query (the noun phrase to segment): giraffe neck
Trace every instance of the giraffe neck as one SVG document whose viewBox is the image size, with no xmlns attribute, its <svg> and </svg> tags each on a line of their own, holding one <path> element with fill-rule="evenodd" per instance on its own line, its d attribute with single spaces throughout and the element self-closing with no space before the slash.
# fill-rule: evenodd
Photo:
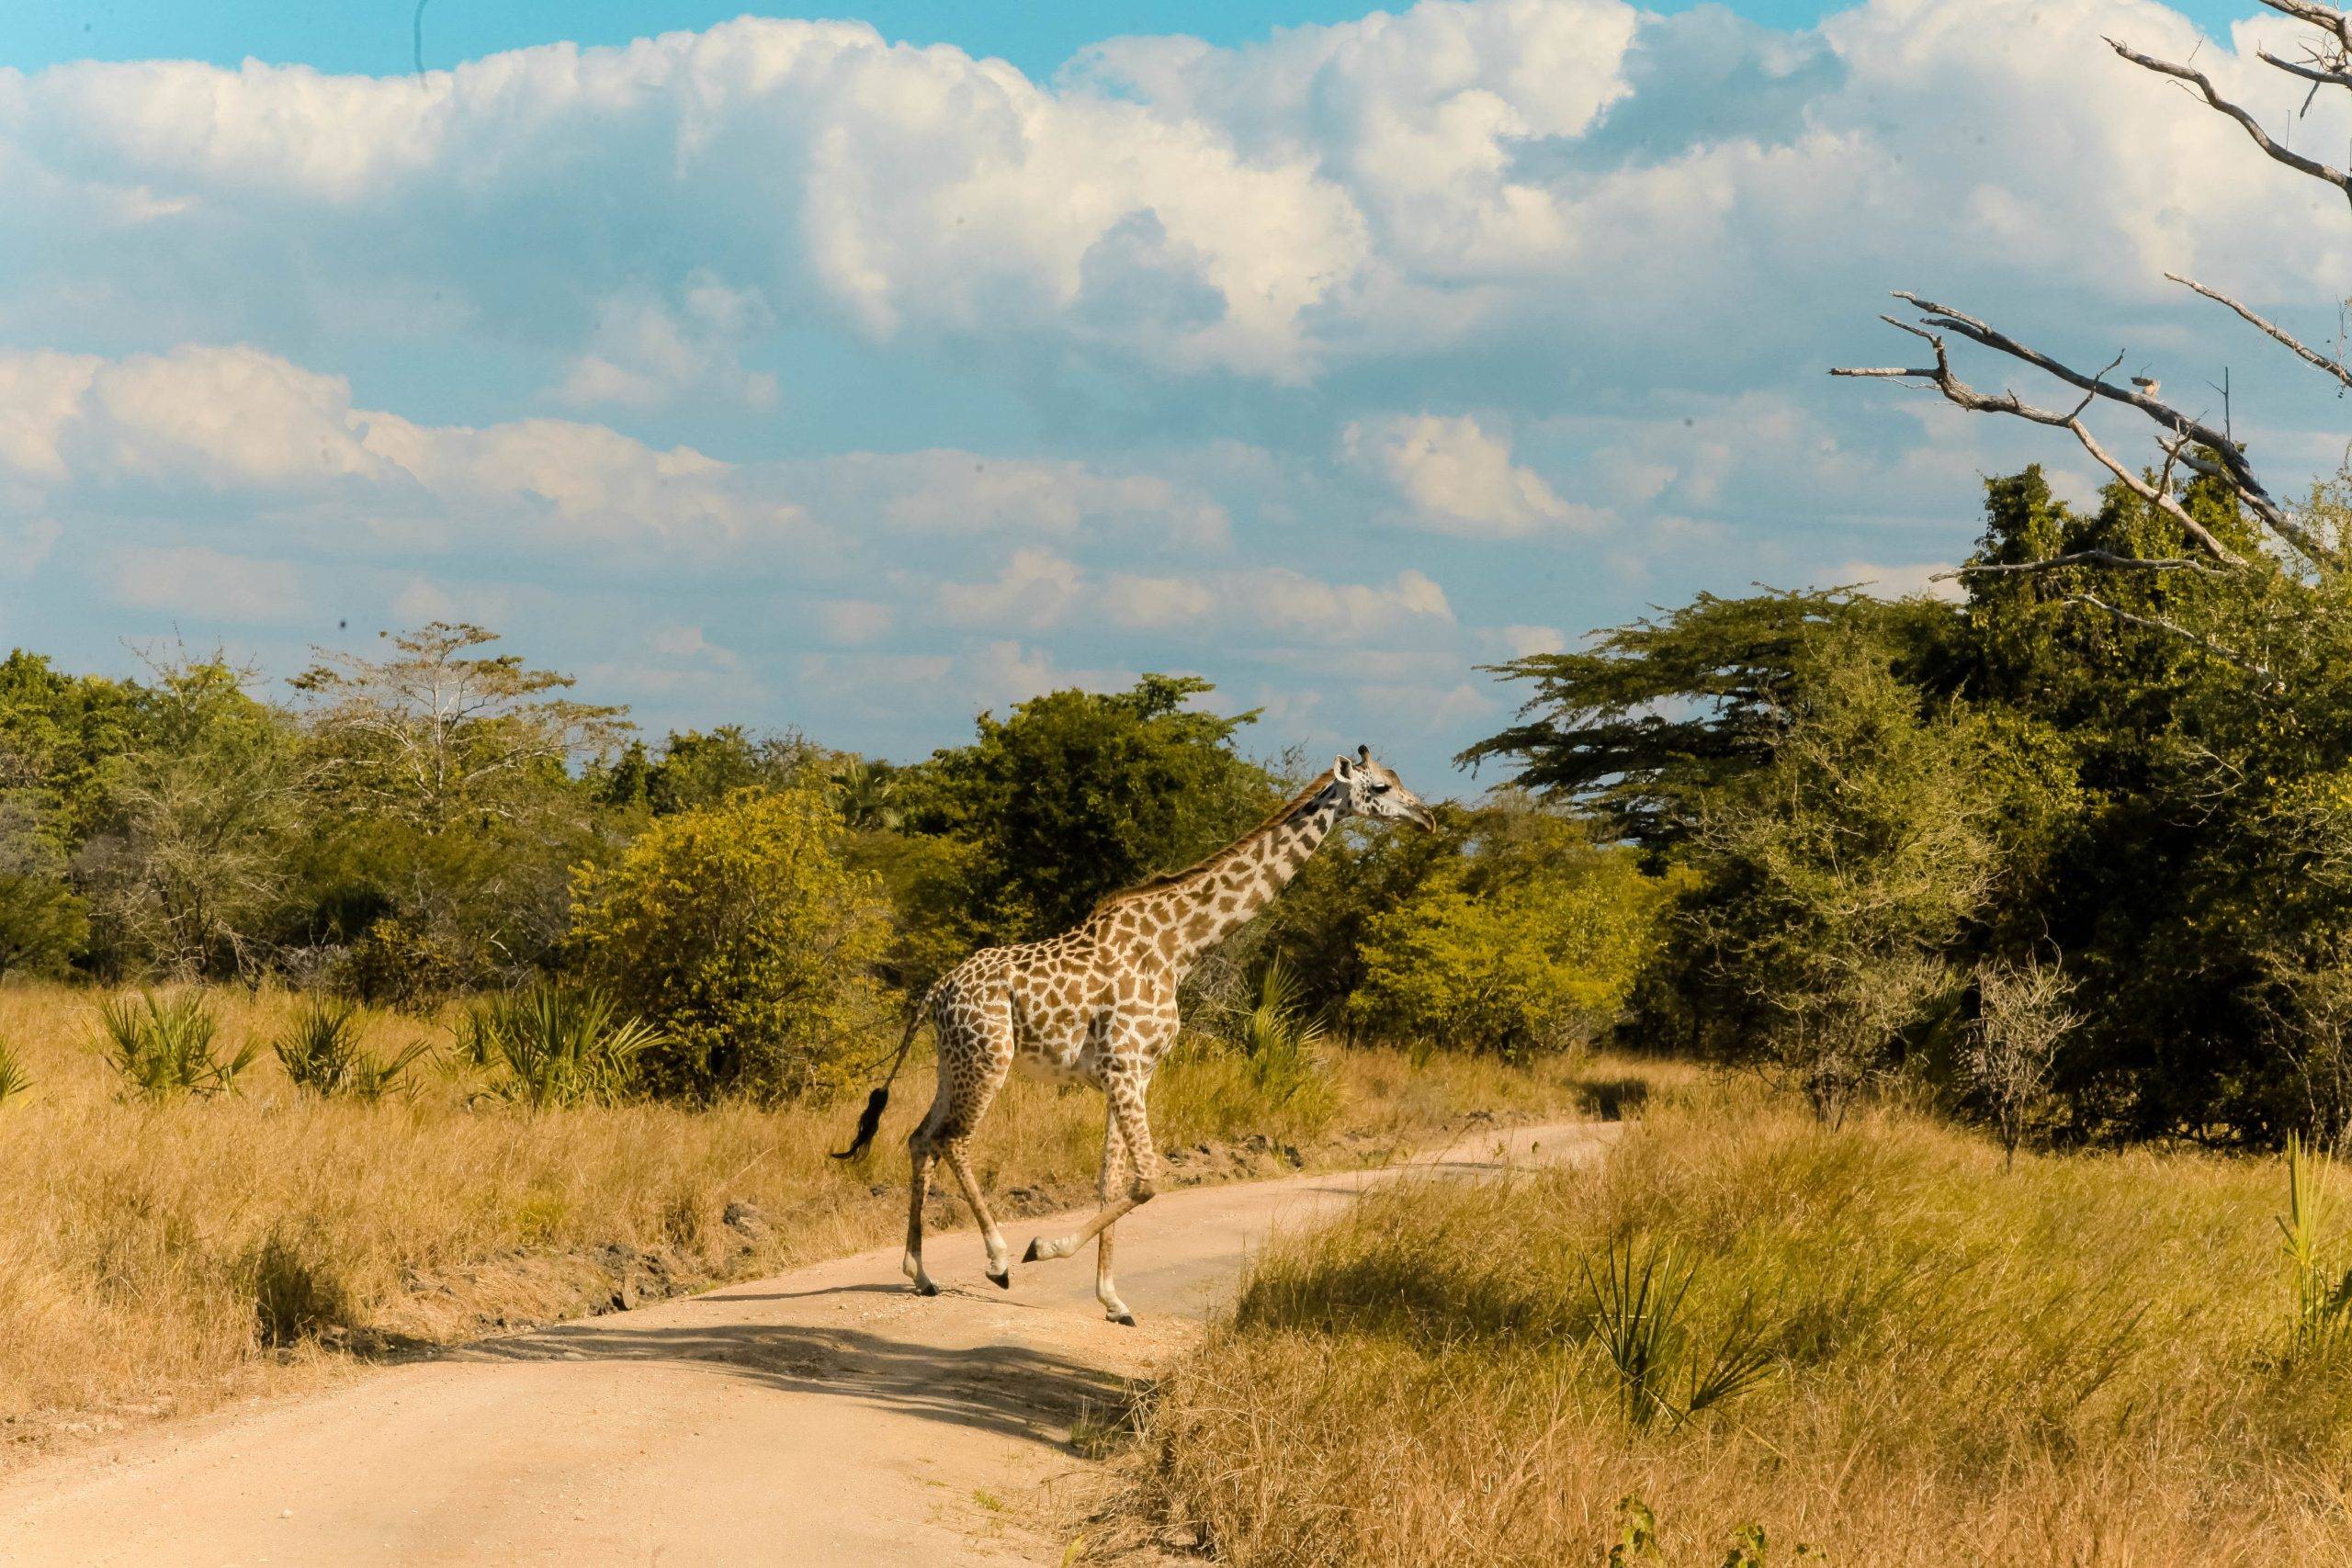
<svg viewBox="0 0 2352 1568">
<path fill-rule="evenodd" d="M 1153 925 L 1174 937 L 1159 944 L 1177 973 L 1182 974 L 1201 953 L 1252 918 L 1295 875 L 1337 823 L 1341 814 L 1336 795 L 1320 795 L 1283 819 L 1255 830 L 1211 859 L 1183 881 L 1153 898 Z"/>
</svg>

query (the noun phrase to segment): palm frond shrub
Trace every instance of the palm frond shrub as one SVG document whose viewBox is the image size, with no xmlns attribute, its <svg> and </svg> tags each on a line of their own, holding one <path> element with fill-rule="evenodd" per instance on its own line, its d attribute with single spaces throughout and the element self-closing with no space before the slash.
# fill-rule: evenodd
<svg viewBox="0 0 2352 1568">
<path fill-rule="evenodd" d="M 362 1019 L 357 1005 L 341 998 L 321 997 L 307 1000 L 287 1029 L 273 1041 L 273 1049 L 290 1079 L 300 1089 L 322 1096 L 331 1096 L 345 1088 L 362 1054 L 359 1040 Z"/>
<path fill-rule="evenodd" d="M 1621 1407 L 1629 1423 L 1645 1427 L 1663 1414 L 1679 1422 L 1754 1389 L 1771 1376 L 1776 1363 L 1748 1306 L 1744 1306 L 1706 1355 L 1696 1354 L 1686 1318 L 1686 1304 L 1699 1269 L 1668 1245 L 1655 1243 L 1641 1248 L 1623 1243 L 1612 1246 L 1596 1270 L 1590 1258 L 1579 1260 L 1593 1315 L 1591 1336 L 1616 1371 Z"/>
<path fill-rule="evenodd" d="M 324 1098 L 343 1096 L 372 1103 L 400 1088 L 409 1069 L 431 1049 L 429 1042 L 418 1041 L 387 1060 L 368 1050 L 361 1042 L 366 1013 L 355 1003 L 341 998 L 317 997 L 307 1001 L 286 1030 L 272 1043 L 277 1055 L 298 1089 Z"/>
<path fill-rule="evenodd" d="M 2328 1234 L 2334 1212 L 2326 1186 L 2333 1164 L 2324 1155 L 2308 1148 L 2298 1135 L 2290 1134 L 2287 1143 L 2288 1209 L 2276 1219 L 2282 1236 L 2281 1248 L 2289 1263 L 2295 1307 L 2290 1348 L 2296 1358 L 2323 1354 L 2352 1345 L 2352 1268 L 2336 1269 L 2335 1246 Z"/>
<path fill-rule="evenodd" d="M 31 1080 L 16 1056 L 12 1047 L 4 1040 L 0 1040 L 0 1104 L 5 1104 L 9 1100 L 23 1093 L 31 1087 Z"/>
<path fill-rule="evenodd" d="M 1327 1036 L 1326 1027 L 1304 1005 L 1295 974 L 1277 957 L 1261 973 L 1256 1005 L 1242 1018 L 1239 1041 L 1253 1085 L 1276 1104 L 1286 1104 L 1329 1091 L 1317 1054 Z"/>
<path fill-rule="evenodd" d="M 503 1097 L 537 1108 L 614 1102 L 627 1097 L 638 1085 L 639 1057 L 665 1043 L 664 1032 L 637 1016 L 621 1014 L 609 994 L 599 989 L 538 984 L 484 1002 L 459 1029 L 460 1050 L 474 1055 L 497 1076 L 493 1089 Z"/>
<path fill-rule="evenodd" d="M 193 991 L 164 998 L 151 992 L 113 998 L 100 1005 L 98 1045 L 135 1093 L 156 1101 L 180 1094 L 209 1096 L 232 1090 L 237 1077 L 259 1055 L 259 1044 L 249 1040 L 225 1059 L 217 1050 L 218 1018 L 202 996 Z"/>
</svg>

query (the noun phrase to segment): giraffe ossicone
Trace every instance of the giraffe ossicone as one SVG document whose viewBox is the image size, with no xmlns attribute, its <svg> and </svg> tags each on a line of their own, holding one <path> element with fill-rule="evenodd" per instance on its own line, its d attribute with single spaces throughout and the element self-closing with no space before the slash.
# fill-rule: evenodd
<svg viewBox="0 0 2352 1568">
<path fill-rule="evenodd" d="M 923 1213 L 932 1160 L 944 1160 L 980 1224 L 989 1280 L 1011 1287 L 1010 1252 L 969 1163 L 968 1141 L 1006 1078 L 1017 1067 L 1050 1078 L 1089 1082 L 1105 1094 L 1106 1120 L 1097 1213 L 1071 1235 L 1031 1240 L 1023 1262 L 1063 1258 L 1097 1240 L 1097 1296 L 1111 1321 L 1134 1324 L 1112 1280 L 1113 1232 L 1119 1219 L 1154 1196 L 1159 1165 L 1145 1100 L 1154 1068 L 1178 1033 L 1177 988 L 1200 955 L 1251 918 L 1288 883 L 1338 823 L 1349 817 L 1410 821 L 1433 829 L 1436 820 L 1427 806 L 1361 746 L 1353 759 L 1343 756 L 1250 832 L 1190 868 L 1106 897 L 1076 928 L 1052 939 L 978 952 L 933 985 L 911 1018 L 885 1082 L 871 1096 L 844 1159 L 861 1152 L 875 1136 L 890 1086 L 927 1018 L 938 1042 L 938 1084 L 933 1105 L 910 1135 L 910 1220 L 903 1269 L 919 1295 L 938 1293 L 922 1263 Z"/>
</svg>

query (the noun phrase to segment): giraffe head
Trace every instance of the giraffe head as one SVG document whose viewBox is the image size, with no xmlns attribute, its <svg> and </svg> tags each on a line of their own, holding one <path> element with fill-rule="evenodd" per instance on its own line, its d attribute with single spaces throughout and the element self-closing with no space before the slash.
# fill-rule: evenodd
<svg viewBox="0 0 2352 1568">
<path fill-rule="evenodd" d="M 1367 746 L 1360 746 L 1354 760 L 1342 755 L 1336 759 L 1332 773 L 1335 787 L 1342 792 L 1343 809 L 1351 815 L 1375 818 L 1413 821 L 1433 833 L 1437 827 L 1436 818 L 1429 807 L 1403 784 L 1396 773 L 1373 759 Z"/>
</svg>

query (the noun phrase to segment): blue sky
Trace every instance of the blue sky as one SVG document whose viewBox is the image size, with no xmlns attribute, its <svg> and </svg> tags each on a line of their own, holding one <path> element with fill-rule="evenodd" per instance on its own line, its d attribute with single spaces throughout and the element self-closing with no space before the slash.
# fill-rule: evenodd
<svg viewBox="0 0 2352 1568">
<path fill-rule="evenodd" d="M 1107 5 L 1053 0 L 989 4 L 976 0 L 897 0 L 849 9 L 757 7 L 729 0 L 426 0 L 422 16 L 425 65 L 437 68 L 495 52 L 569 39 L 582 44 L 613 44 L 670 30 L 701 29 L 751 11 L 778 17 L 855 16 L 896 41 L 952 44 L 972 53 L 1000 56 L 1041 79 L 1088 44 L 1110 36 L 1184 33 L 1226 46 L 1255 41 L 1277 28 L 1352 21 L 1370 8 L 1340 0 L 1296 0 L 1280 6 L 1216 0 L 1153 0 Z M 28 0 L 0 18 L 0 62 L 28 70 L 68 61 L 183 57 L 233 66 L 249 55 L 277 63 L 301 62 L 330 72 L 383 74 L 413 66 L 418 43 L 418 7 L 411 0 Z M 1725 9 L 1775 29 L 1809 28 L 1840 6 L 1819 0 L 1734 0 Z M 2194 0 L 2173 8 L 2216 34 L 2254 7 L 2226 0 Z M 1646 7 L 1659 13 L 1687 12 L 1706 0 L 1673 0 Z"/>
<path fill-rule="evenodd" d="M 2230 50 L 2237 6 L 2130 0 L 1881 0 L 1635 8 L 1618 0 L 1437 0 L 1388 17 L 1350 6 L 868 4 L 839 21 L 684 1 L 430 0 L 422 79 L 411 68 L 413 5 L 42 3 L 0 17 L 0 637 L 86 668 L 133 669 L 132 643 L 175 634 L 291 671 L 312 645 L 440 616 L 481 620 L 659 730 L 736 719 L 898 758 L 956 740 L 978 707 L 1159 669 L 1208 675 L 1225 705 L 1262 707 L 1261 747 L 1374 745 L 1427 792 L 1466 789 L 1444 759 L 1508 719 L 1512 696 L 1475 669 L 1710 590 L 1863 580 L 1910 592 L 1968 549 L 1983 477 L 2041 457 L 2077 494 L 2091 488 L 2079 454 L 1890 389 L 1828 380 L 1827 366 L 1906 355 L 1874 316 L 1891 287 L 1937 294 L 2098 363 L 2122 346 L 2176 388 L 2232 374 L 2237 414 L 2290 482 L 2335 463 L 2337 410 L 2161 275 L 2189 270 L 2327 336 L 2346 257 L 2345 215 L 2104 51 L 2103 33 L 2199 59 L 2283 125 L 2300 99 Z M 2352 128 L 2324 104 L 2293 135 L 2340 146 Z"/>
</svg>

